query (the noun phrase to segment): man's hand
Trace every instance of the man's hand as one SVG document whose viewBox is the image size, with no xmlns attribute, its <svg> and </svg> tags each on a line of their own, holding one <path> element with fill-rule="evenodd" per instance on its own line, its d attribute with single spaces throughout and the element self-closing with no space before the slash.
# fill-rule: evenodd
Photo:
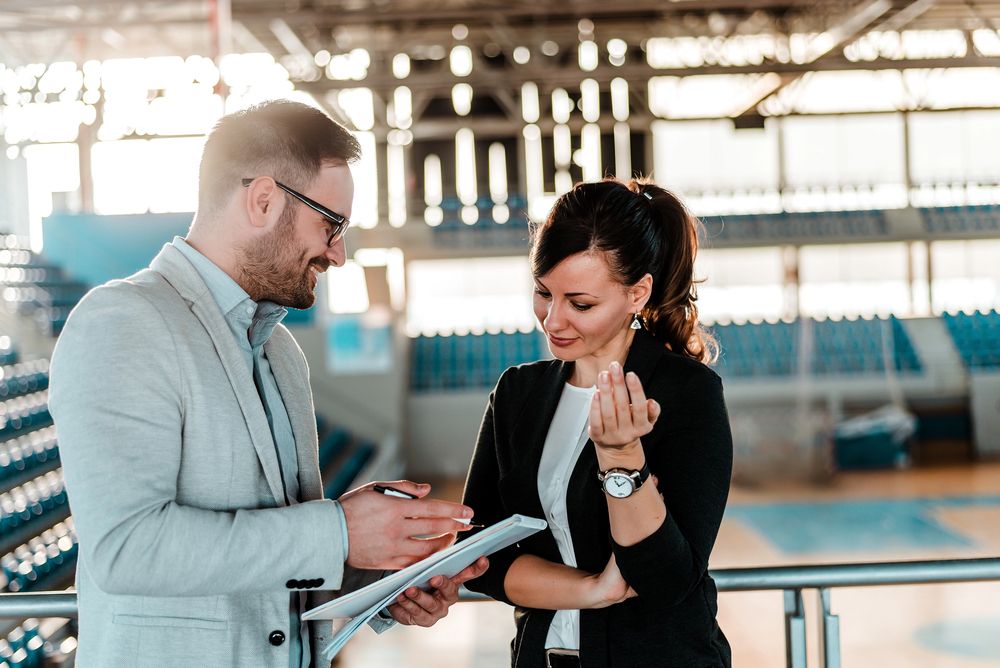
<svg viewBox="0 0 1000 668">
<path fill-rule="evenodd" d="M 430 485 L 404 481 L 370 483 L 342 495 L 339 500 L 344 511 L 348 527 L 349 549 L 347 564 L 355 568 L 368 569 L 397 570 L 404 568 L 452 544 L 458 532 L 472 528 L 455 520 L 459 518 L 472 519 L 473 510 L 463 505 L 444 501 L 423 499 L 430 491 Z M 390 486 L 419 497 L 413 500 L 386 496 L 371 489 L 376 484 Z"/>
<path fill-rule="evenodd" d="M 478 560 L 453 577 L 436 576 L 429 581 L 434 590 L 426 592 L 416 587 L 410 587 L 397 597 L 397 602 L 387 608 L 395 620 L 402 624 L 429 627 L 447 615 L 450 607 L 458 600 L 459 585 L 484 573 L 488 567 L 488 559 L 482 556 Z"/>
</svg>

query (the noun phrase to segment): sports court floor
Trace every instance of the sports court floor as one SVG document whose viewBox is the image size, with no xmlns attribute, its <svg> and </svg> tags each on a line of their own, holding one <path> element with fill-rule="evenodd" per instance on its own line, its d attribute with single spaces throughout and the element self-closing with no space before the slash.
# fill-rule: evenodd
<svg viewBox="0 0 1000 668">
<path fill-rule="evenodd" d="M 831 484 L 821 487 L 798 485 L 734 488 L 710 567 L 714 569 L 800 564 L 989 557 L 1000 556 L 1000 462 L 923 469 L 838 474 Z M 1000 667 L 1000 582 L 837 589 L 832 592 L 832 612 L 840 617 L 842 664 L 845 668 L 969 668 Z M 365 628 L 343 652 L 339 667 L 395 666 L 445 668 L 482 668 L 509 665 L 508 645 L 514 631 L 509 607 L 500 603 L 462 603 L 432 629 L 395 628 L 380 637 Z M 719 621 L 733 647 L 735 667 L 766 668 L 784 666 L 783 612 L 781 592 L 721 593 Z M 805 603 L 810 621 L 809 651 L 815 653 L 816 596 L 807 591 Z M 439 485 L 439 496 L 452 499 L 460 494 L 460 484 Z"/>
</svg>

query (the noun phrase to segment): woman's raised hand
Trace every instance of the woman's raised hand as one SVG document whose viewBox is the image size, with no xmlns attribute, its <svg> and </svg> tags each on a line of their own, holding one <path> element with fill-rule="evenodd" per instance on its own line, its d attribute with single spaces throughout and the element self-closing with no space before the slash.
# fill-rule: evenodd
<svg viewBox="0 0 1000 668">
<path fill-rule="evenodd" d="M 651 431 L 662 409 L 655 400 L 646 398 L 640 380 L 634 372 L 630 372 L 626 375 L 618 362 L 612 362 L 608 370 L 598 374 L 597 391 L 594 395 L 590 409 L 589 428 L 589 436 L 598 447 L 613 449 L 620 449 L 638 443 L 639 439 Z"/>
</svg>

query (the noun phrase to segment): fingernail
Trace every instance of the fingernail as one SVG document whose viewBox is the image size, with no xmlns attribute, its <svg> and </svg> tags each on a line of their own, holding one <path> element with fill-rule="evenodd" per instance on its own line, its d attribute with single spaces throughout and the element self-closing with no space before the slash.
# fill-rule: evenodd
<svg viewBox="0 0 1000 668">
<path fill-rule="evenodd" d="M 617 375 L 621 372 L 621 368 L 620 364 L 616 361 L 615 361 L 610 364 L 610 370 Z"/>
<path fill-rule="evenodd" d="M 609 375 L 607 371 L 602 371 L 599 375 L 599 382 L 602 384 L 607 384 L 609 381 Z"/>
</svg>

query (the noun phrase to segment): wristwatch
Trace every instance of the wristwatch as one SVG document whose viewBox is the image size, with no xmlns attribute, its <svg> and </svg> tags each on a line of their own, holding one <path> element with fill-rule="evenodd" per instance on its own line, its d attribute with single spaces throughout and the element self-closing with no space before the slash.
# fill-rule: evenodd
<svg viewBox="0 0 1000 668">
<path fill-rule="evenodd" d="M 602 486 L 605 493 L 614 498 L 622 499 L 631 496 L 650 476 L 649 464 L 645 462 L 640 470 L 618 468 L 614 468 L 598 473 L 597 477 Z"/>
</svg>

